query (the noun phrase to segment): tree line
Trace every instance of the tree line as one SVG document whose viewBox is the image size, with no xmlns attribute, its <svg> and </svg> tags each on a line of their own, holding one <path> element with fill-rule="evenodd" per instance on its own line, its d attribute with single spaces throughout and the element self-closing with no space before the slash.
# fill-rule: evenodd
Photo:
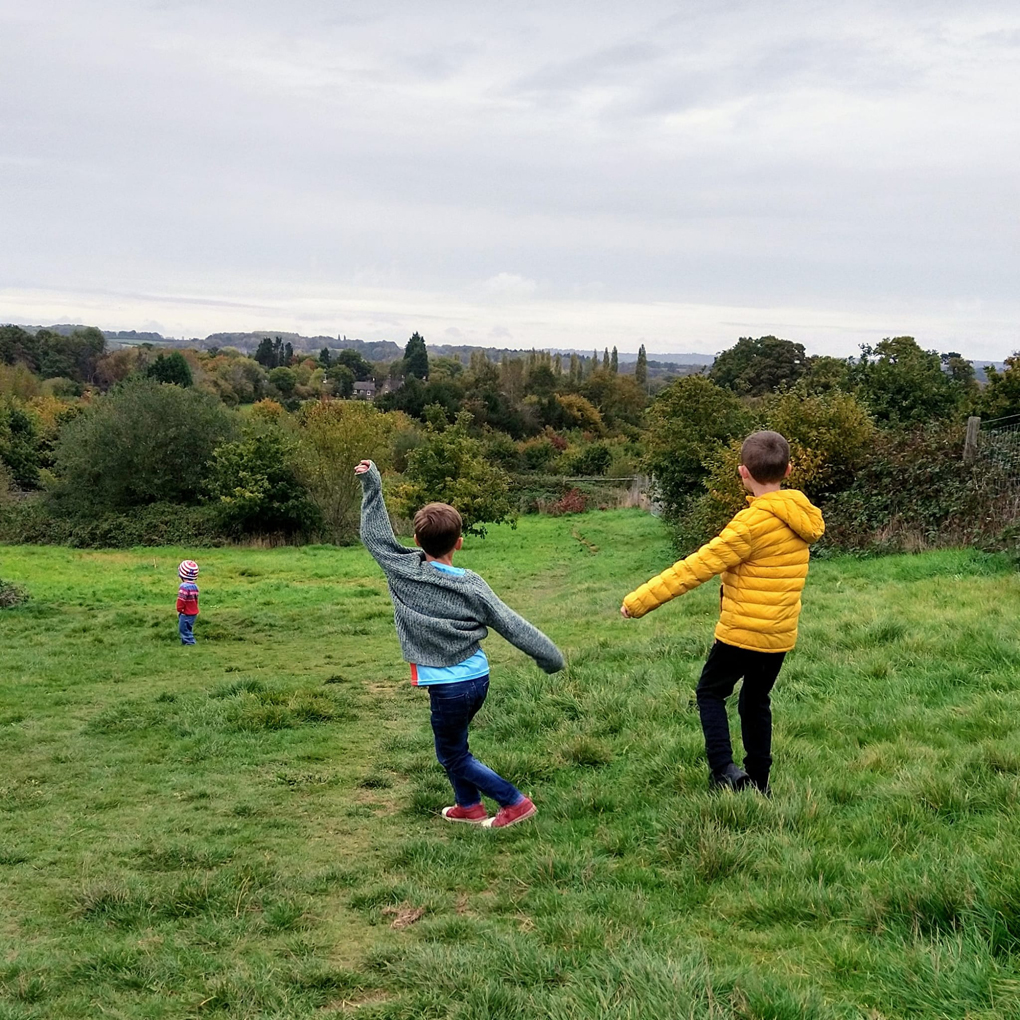
<svg viewBox="0 0 1020 1020">
<path fill-rule="evenodd" d="M 1020 359 L 1013 357 L 981 387 L 965 358 L 923 349 L 910 337 L 888 338 L 849 359 L 807 355 L 802 345 L 776 337 L 741 338 L 704 373 L 671 380 L 650 379 L 643 347 L 632 372 L 622 372 L 617 351 L 568 356 L 539 351 L 495 362 L 476 350 L 467 361 L 430 355 L 425 339 L 416 332 L 393 363 L 369 363 L 359 351 L 323 349 L 317 358 L 300 355 L 281 339 L 264 338 L 252 358 L 233 348 L 165 351 L 145 345 L 107 350 L 100 330 L 81 330 L 67 336 L 0 326 L 0 536 L 10 540 L 68 541 L 87 544 L 274 536 L 282 540 L 352 541 L 357 529 L 357 493 L 349 471 L 366 452 L 392 474 L 395 506 L 408 512 L 428 497 L 454 501 L 474 531 L 537 506 L 583 507 L 592 490 L 561 503 L 577 476 L 627 478 L 647 471 L 679 545 L 692 544 L 741 499 L 731 480 L 735 443 L 754 427 L 774 427 L 788 435 L 795 450 L 796 482 L 829 506 L 843 545 L 874 544 L 904 513 L 877 492 L 911 464 L 909 450 L 923 446 L 923 463 L 944 467 L 960 505 L 982 499 L 975 481 L 960 481 L 954 444 L 968 414 L 1020 414 Z M 359 381 L 378 394 L 372 403 L 349 399 Z M 938 528 L 929 521 L 922 528 L 928 541 Z"/>
</svg>

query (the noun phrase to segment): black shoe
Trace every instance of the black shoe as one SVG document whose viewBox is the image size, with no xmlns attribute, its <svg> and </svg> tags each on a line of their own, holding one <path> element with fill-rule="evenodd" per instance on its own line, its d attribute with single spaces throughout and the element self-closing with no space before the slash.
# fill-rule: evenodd
<svg viewBox="0 0 1020 1020">
<path fill-rule="evenodd" d="M 754 788 L 766 798 L 772 798 L 768 774 L 763 775 L 757 775 L 754 773 L 748 773 L 748 785 Z"/>
<path fill-rule="evenodd" d="M 730 789 L 735 791 L 744 789 L 750 783 L 750 778 L 746 772 L 731 762 L 722 771 L 711 773 L 709 785 L 711 790 Z"/>
</svg>

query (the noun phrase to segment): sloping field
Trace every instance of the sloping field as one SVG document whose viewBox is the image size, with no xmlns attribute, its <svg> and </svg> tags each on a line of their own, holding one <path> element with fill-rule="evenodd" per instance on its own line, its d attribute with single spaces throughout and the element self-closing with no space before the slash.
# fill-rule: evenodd
<svg viewBox="0 0 1020 1020">
<path fill-rule="evenodd" d="M 436 817 L 450 790 L 432 754 L 426 696 L 408 686 L 382 576 L 361 549 L 75 551 L 39 548 L 0 548 L 0 576 L 31 588 L 32 602 L 0 614 L 0 1020 L 77 1017 L 458 1018 L 984 1018 L 1020 1016 L 1020 581 L 1007 559 L 966 551 L 812 564 L 798 651 L 790 656 L 777 690 L 775 798 L 708 794 L 693 690 L 718 608 L 716 583 L 635 622 L 618 618 L 620 596 L 672 559 L 659 523 L 635 510 L 558 519 L 530 519 L 469 546 L 460 557 L 568 651 L 569 670 L 548 678 L 495 635 L 486 645 L 494 666 L 491 699 L 474 729 L 473 748 L 539 802 L 537 822 L 498 833 L 448 825 Z M 176 644 L 176 563 L 187 554 L 201 562 L 202 607 L 195 649 Z"/>
</svg>

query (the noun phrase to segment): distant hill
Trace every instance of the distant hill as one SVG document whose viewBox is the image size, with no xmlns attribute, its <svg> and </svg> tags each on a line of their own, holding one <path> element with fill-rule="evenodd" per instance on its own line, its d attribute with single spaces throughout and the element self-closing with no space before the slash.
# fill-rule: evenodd
<svg viewBox="0 0 1020 1020">
<path fill-rule="evenodd" d="M 265 330 L 245 332 L 224 332 L 211 334 L 203 338 L 167 338 L 156 332 L 125 330 L 114 331 L 103 330 L 107 341 L 123 345 L 150 343 L 157 346 L 204 349 L 230 346 L 249 353 L 254 353 L 262 339 L 279 337 L 283 342 L 290 342 L 296 352 L 317 355 L 324 346 L 331 350 L 354 349 L 372 362 L 390 362 L 402 356 L 404 346 L 389 340 L 367 341 L 342 335 L 336 336 L 318 335 L 309 337 L 294 332 Z M 687 375 L 702 371 L 714 363 L 715 355 L 691 352 L 677 353 L 648 351 L 647 355 L 649 374 L 653 376 Z M 526 356 L 533 348 L 502 348 L 429 343 L 428 350 L 434 356 L 455 357 L 466 364 L 474 351 L 483 351 L 493 361 Z M 64 336 L 86 327 L 82 324 L 64 324 L 46 326 L 17 324 L 30 332 L 46 329 Z M 987 381 L 986 366 L 993 366 L 999 371 L 1004 370 L 1004 362 L 976 358 L 973 362 L 976 380 L 983 385 Z M 567 357 L 575 353 L 589 358 L 593 349 L 564 348 L 540 348 Z M 636 353 L 619 353 L 619 365 L 623 371 L 632 371 L 636 361 Z"/>
<path fill-rule="evenodd" d="M 596 352 L 601 359 L 603 351 L 595 352 L 591 349 L 563 348 L 501 348 L 460 345 L 429 344 L 428 348 L 430 355 L 458 358 L 466 363 L 474 351 L 484 350 L 491 360 L 501 360 L 506 357 L 523 357 L 536 349 L 547 351 L 554 356 L 558 354 L 568 359 L 572 353 L 589 358 Z M 711 365 L 715 359 L 713 355 L 695 354 L 648 354 L 649 364 L 653 361 L 665 364 L 688 365 Z M 618 357 L 620 366 L 632 365 L 636 363 L 636 353 L 620 353 Z"/>
<path fill-rule="evenodd" d="M 404 346 L 391 341 L 366 341 L 356 338 L 323 335 L 307 336 L 290 331 L 272 330 L 215 333 L 204 337 L 182 338 L 166 337 L 156 332 L 129 330 L 103 330 L 107 341 L 121 345 L 152 344 L 156 346 L 203 349 L 233 347 L 252 354 L 265 337 L 291 343 L 295 351 L 317 355 L 324 346 L 331 350 L 354 349 L 372 362 L 390 362 L 402 356 Z M 693 353 L 648 353 L 649 371 L 652 375 L 672 373 L 683 368 L 682 374 L 711 365 L 715 360 L 713 355 Z M 466 364 L 474 352 L 483 350 L 492 361 L 525 356 L 534 348 L 503 348 L 429 343 L 428 348 L 431 355 L 457 358 Z M 21 324 L 23 328 L 32 333 L 44 328 L 65 335 L 85 327 L 79 324 L 58 324 L 47 326 Z M 567 357 L 574 353 L 588 357 L 594 352 L 590 349 L 564 348 L 540 348 Z M 625 369 L 636 364 L 636 353 L 624 353 L 619 355 L 619 365 Z"/>
<path fill-rule="evenodd" d="M 21 323 L 13 323 L 28 332 L 34 334 L 41 330 L 47 330 L 58 335 L 67 336 L 78 330 L 83 330 L 90 327 L 83 324 L 54 324 L 46 326 Z M 106 331 L 102 331 L 107 339 L 112 335 Z M 0 324 L 6 324 L 6 320 L 0 319 Z M 155 337 L 159 334 L 153 334 Z"/>
<path fill-rule="evenodd" d="M 202 340 L 187 343 L 179 342 L 181 346 L 195 345 L 204 348 L 232 346 L 252 354 L 264 338 L 274 339 L 279 338 L 285 343 L 291 343 L 295 351 L 316 355 L 325 347 L 331 350 L 352 349 L 357 351 L 370 361 L 392 361 L 402 356 L 403 347 L 391 341 L 365 341 L 358 339 L 321 335 L 307 337 L 297 333 L 281 331 L 256 331 L 240 333 L 219 333 L 211 334 Z"/>
<path fill-rule="evenodd" d="M 694 353 L 666 353 L 646 352 L 646 356 L 649 363 L 654 362 L 666 364 L 711 366 L 716 359 L 714 355 Z M 624 354 L 620 353 L 620 365 L 636 364 L 636 354 Z"/>
<path fill-rule="evenodd" d="M 976 380 L 982 385 L 986 383 L 988 378 L 985 368 L 991 366 L 995 368 L 997 372 L 1002 372 L 1006 367 L 1004 362 L 998 362 L 979 360 L 973 362 Z"/>
<path fill-rule="evenodd" d="M 169 343 L 159 333 L 153 332 L 141 332 L 133 330 L 127 331 L 103 331 L 106 339 L 111 340 L 123 341 L 133 343 L 142 343 L 146 342 L 157 343 Z"/>
</svg>

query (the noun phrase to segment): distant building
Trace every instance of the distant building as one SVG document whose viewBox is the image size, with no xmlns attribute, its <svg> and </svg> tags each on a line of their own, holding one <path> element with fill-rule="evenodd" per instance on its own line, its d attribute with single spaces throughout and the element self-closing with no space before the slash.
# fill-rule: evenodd
<svg viewBox="0 0 1020 1020">
<path fill-rule="evenodd" d="M 353 398 L 360 400 L 374 400 L 376 385 L 371 381 L 354 382 L 353 393 Z"/>
</svg>

